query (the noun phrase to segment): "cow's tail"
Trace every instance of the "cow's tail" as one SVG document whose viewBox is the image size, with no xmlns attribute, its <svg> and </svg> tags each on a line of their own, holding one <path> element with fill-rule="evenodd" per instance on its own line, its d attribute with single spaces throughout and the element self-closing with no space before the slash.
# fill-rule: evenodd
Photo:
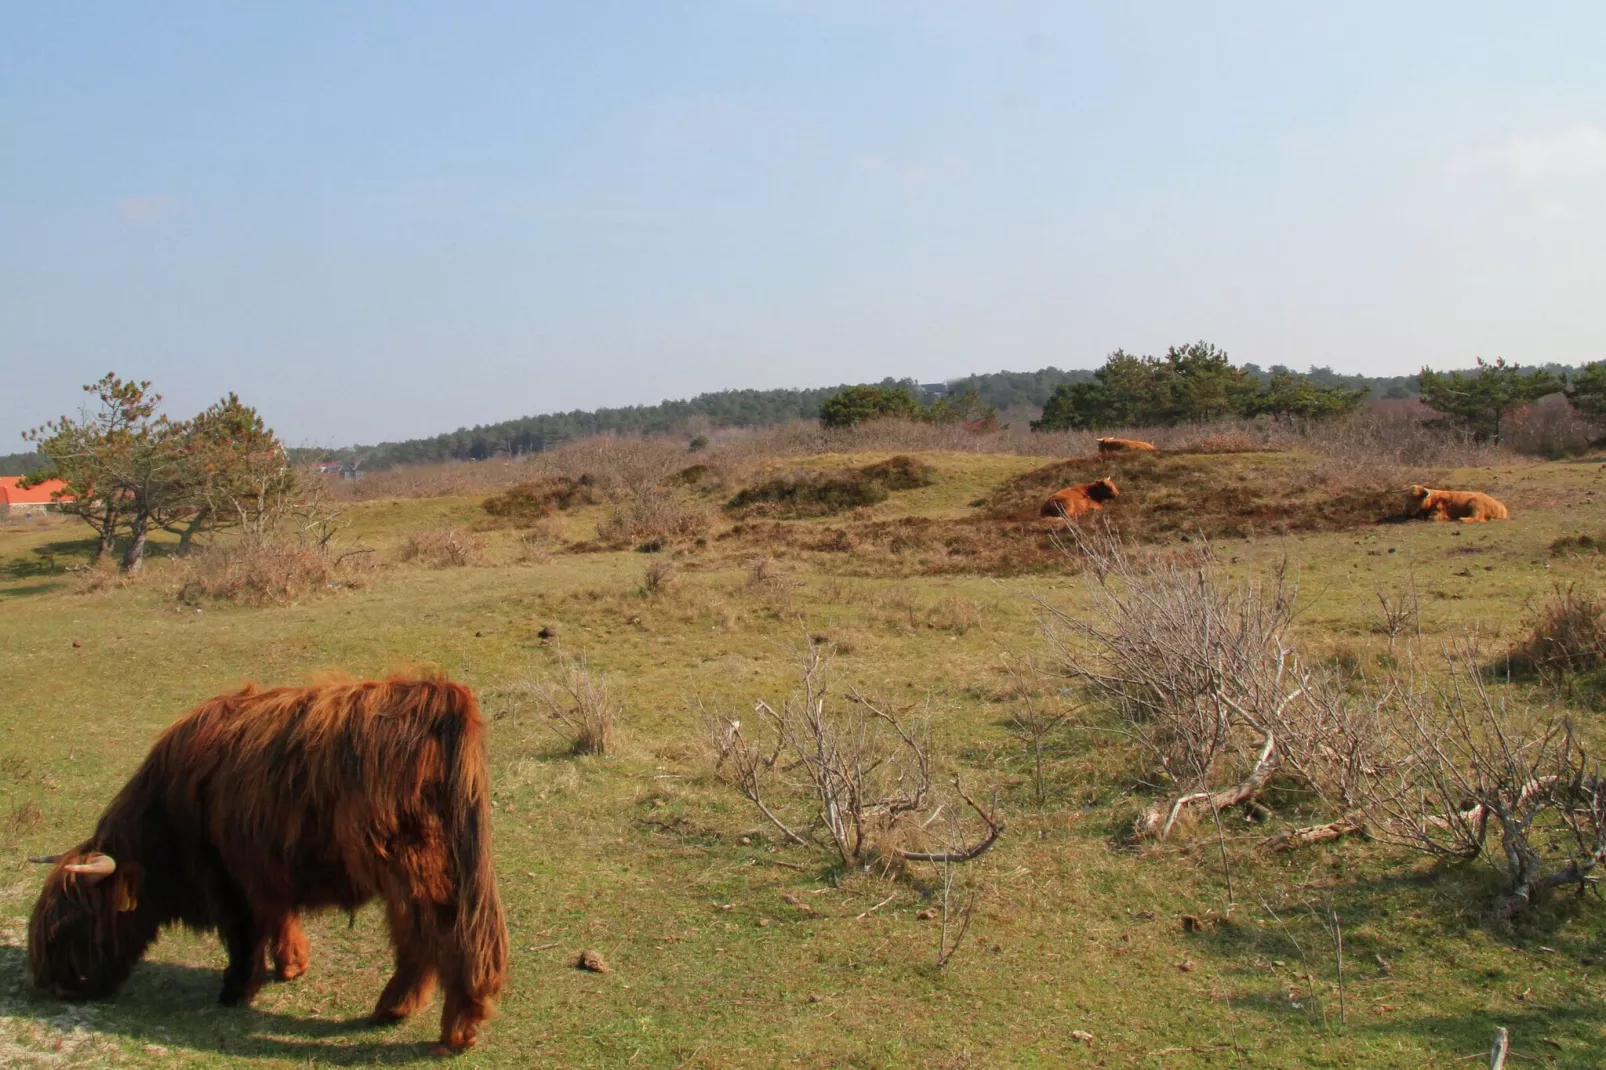
<svg viewBox="0 0 1606 1070">
<path fill-rule="evenodd" d="M 442 681 L 439 685 L 444 702 L 442 732 L 445 747 L 447 796 L 450 815 L 450 844 L 458 880 L 458 910 L 454 926 L 466 989 L 479 1000 L 490 1000 L 500 991 L 508 968 L 508 938 L 494 870 L 491 846 L 491 797 L 484 724 L 473 692 L 459 684 Z"/>
</svg>

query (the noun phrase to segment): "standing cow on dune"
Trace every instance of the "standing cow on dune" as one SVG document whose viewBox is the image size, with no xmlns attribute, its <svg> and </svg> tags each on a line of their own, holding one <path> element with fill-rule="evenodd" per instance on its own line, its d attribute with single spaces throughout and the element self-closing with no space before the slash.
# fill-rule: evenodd
<svg viewBox="0 0 1606 1070">
<path fill-rule="evenodd" d="M 35 985 L 63 999 L 102 998 L 114 993 L 165 926 L 217 931 L 228 951 L 220 1003 L 248 1004 L 265 979 L 264 953 L 270 945 L 279 976 L 288 979 L 305 969 L 308 949 L 296 913 L 330 907 L 352 911 L 375 897 L 385 901 L 397 966 L 372 1015 L 376 1022 L 398 1021 L 426 1004 L 437 981 L 445 988 L 439 1052 L 472 1047 L 506 976 L 508 940 L 491 857 L 490 792 L 482 718 L 471 690 L 442 678 L 427 676 L 258 691 L 252 687 L 205 702 L 170 726 L 102 816 L 91 838 L 55 860 L 29 924 L 29 973 Z"/>
</svg>

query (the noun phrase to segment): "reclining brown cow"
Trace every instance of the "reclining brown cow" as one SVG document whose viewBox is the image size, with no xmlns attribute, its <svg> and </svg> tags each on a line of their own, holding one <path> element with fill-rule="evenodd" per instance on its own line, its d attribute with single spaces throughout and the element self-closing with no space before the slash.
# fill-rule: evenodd
<svg viewBox="0 0 1606 1070">
<path fill-rule="evenodd" d="M 1110 437 L 1098 438 L 1099 454 L 1107 454 L 1130 451 L 1156 451 L 1156 447 L 1152 444 L 1144 441 Z"/>
<path fill-rule="evenodd" d="M 1473 523 L 1509 519 L 1510 513 L 1507 506 L 1484 492 L 1474 491 L 1437 490 L 1420 485 L 1413 485 L 1411 493 L 1416 502 L 1418 516 L 1437 521 L 1458 520 L 1463 523 Z"/>
<path fill-rule="evenodd" d="M 1119 493 L 1116 485 L 1109 477 L 1066 488 L 1051 496 L 1043 505 L 1041 515 L 1045 517 L 1061 517 L 1072 518 L 1087 512 L 1102 509 L 1104 503 L 1116 497 Z"/>
</svg>

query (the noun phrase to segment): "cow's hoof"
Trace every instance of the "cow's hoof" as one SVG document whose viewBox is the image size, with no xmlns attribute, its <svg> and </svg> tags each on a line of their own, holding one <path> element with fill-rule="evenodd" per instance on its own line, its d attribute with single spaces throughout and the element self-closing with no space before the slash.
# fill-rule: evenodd
<svg viewBox="0 0 1606 1070">
<path fill-rule="evenodd" d="M 275 970 L 275 975 L 279 981 L 284 982 L 292 981 L 305 974 L 308 965 L 304 962 L 291 961 L 279 964 Z"/>
<path fill-rule="evenodd" d="M 449 1057 L 461 1054 L 473 1047 L 477 1042 L 477 1038 L 469 1038 L 460 1046 L 454 1047 L 443 1042 L 438 1042 L 431 1047 L 430 1054 L 437 1057 Z"/>
</svg>

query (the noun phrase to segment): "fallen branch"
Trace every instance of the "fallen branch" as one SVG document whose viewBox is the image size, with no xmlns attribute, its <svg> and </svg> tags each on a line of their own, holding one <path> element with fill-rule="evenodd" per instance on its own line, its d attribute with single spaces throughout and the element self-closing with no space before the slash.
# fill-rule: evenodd
<svg viewBox="0 0 1606 1070">
<path fill-rule="evenodd" d="M 1366 831 L 1365 814 L 1361 811 L 1354 811 L 1339 819 L 1328 823 L 1285 831 L 1264 841 L 1263 846 L 1274 851 L 1287 851 L 1339 839 L 1345 836 Z"/>
<path fill-rule="evenodd" d="M 1168 838 L 1183 809 L 1204 805 L 1216 812 L 1252 799 L 1262 791 L 1279 764 L 1274 733 L 1267 731 L 1256 763 L 1246 780 L 1215 792 L 1197 792 L 1179 797 L 1167 808 L 1164 803 L 1157 803 L 1144 811 L 1135 824 L 1133 832 L 1135 838 L 1142 839 L 1153 837 L 1163 840 Z"/>
</svg>

